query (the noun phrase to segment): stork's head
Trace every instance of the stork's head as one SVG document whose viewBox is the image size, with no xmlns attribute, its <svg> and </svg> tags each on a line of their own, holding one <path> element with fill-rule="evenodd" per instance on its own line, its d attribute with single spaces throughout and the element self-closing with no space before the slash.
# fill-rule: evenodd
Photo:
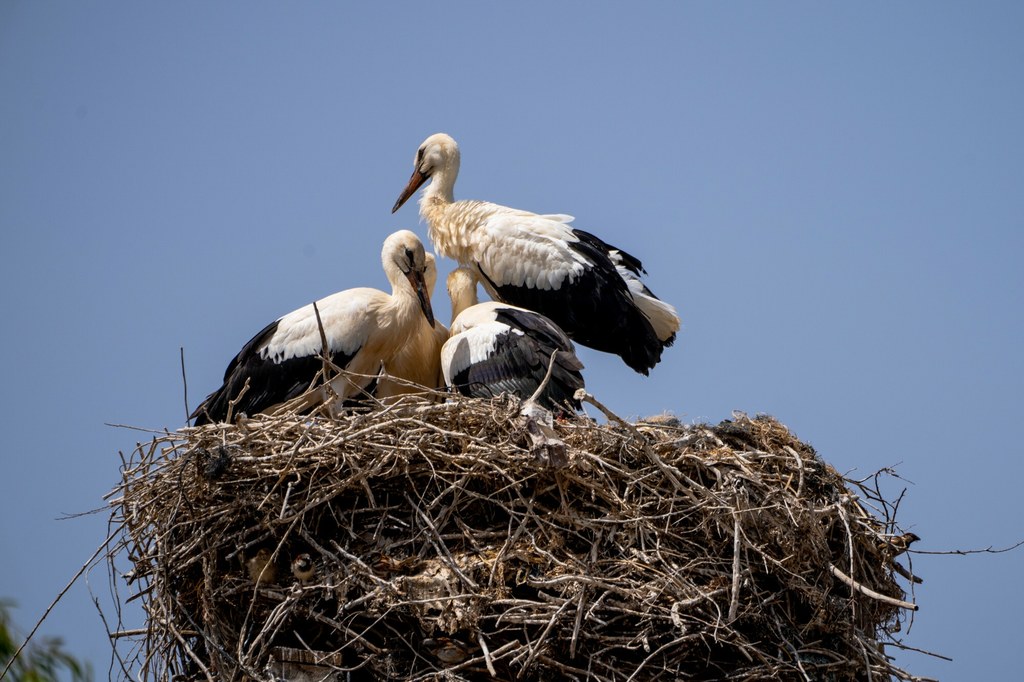
<svg viewBox="0 0 1024 682">
<path fill-rule="evenodd" d="M 456 141 L 445 133 L 437 133 L 427 138 L 420 146 L 416 154 L 412 176 L 393 207 L 392 213 L 396 212 L 418 188 L 428 180 L 433 178 L 433 185 L 437 191 L 445 193 L 449 200 L 460 165 L 460 153 Z"/>
<path fill-rule="evenodd" d="M 406 279 L 417 297 L 422 311 L 431 326 L 435 323 L 430 300 L 430 288 L 426 282 L 428 263 L 423 244 L 415 234 L 408 230 L 401 230 L 392 234 L 385 240 L 382 252 L 382 265 L 396 292 L 403 285 L 402 278 Z"/>
</svg>

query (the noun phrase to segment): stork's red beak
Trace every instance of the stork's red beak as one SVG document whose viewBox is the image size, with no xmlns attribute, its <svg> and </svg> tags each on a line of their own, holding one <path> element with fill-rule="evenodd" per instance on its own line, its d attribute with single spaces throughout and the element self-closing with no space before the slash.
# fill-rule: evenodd
<svg viewBox="0 0 1024 682">
<path fill-rule="evenodd" d="M 392 213 L 396 212 L 408 199 L 415 191 L 425 183 L 428 178 L 428 176 L 415 169 L 407 185 L 392 208 Z"/>
<path fill-rule="evenodd" d="M 413 287 L 419 300 L 421 309 L 432 328 L 435 322 L 430 301 L 430 295 L 424 277 L 424 273 L 414 269 L 406 275 L 408 280 Z"/>
</svg>

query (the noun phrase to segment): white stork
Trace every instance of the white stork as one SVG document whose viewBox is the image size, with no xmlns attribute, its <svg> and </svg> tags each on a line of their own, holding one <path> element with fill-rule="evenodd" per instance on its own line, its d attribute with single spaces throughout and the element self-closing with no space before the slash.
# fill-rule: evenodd
<svg viewBox="0 0 1024 682">
<path fill-rule="evenodd" d="M 431 179 L 420 200 L 420 214 L 428 223 L 429 233 L 437 252 L 477 271 L 486 290 L 496 300 L 534 310 L 550 318 L 575 341 L 595 349 L 619 355 L 633 370 L 645 374 L 659 362 L 663 348 L 672 344 L 681 323 L 674 308 L 658 299 L 639 279 L 644 272 L 640 260 L 586 232 L 570 227 L 571 215 L 540 215 L 491 203 L 471 200 L 454 201 L 453 191 L 460 165 L 460 152 L 454 139 L 440 132 L 427 138 L 417 151 L 413 174 L 391 211 L 395 213 L 420 186 Z"/>
<path fill-rule="evenodd" d="M 548 371 L 552 355 L 557 351 L 549 380 L 537 400 L 539 404 L 556 412 L 568 412 L 566 405 L 578 410 L 581 404 L 573 397 L 576 390 L 585 387 L 581 372 L 583 366 L 575 354 L 571 341 L 552 321 L 536 312 L 498 302 L 477 303 L 475 272 L 461 266 L 450 273 L 447 284 L 453 313 L 449 339 L 441 349 L 441 365 L 446 383 L 463 394 L 474 397 L 491 397 L 504 393 L 511 393 L 523 399 L 529 399 L 541 385 Z"/>
<path fill-rule="evenodd" d="M 326 339 L 331 361 L 346 372 L 331 379 L 331 387 L 341 400 L 361 394 L 384 364 L 403 348 L 418 328 L 421 314 L 432 324 L 433 316 L 425 280 L 426 259 L 423 245 L 413 232 L 401 230 L 385 239 L 381 255 L 384 272 L 392 286 L 392 295 L 370 288 L 356 288 L 338 292 L 316 302 L 320 323 L 312 303 L 294 311 L 267 326 L 249 341 L 228 365 L 222 386 L 208 396 L 192 415 L 196 425 L 227 420 L 230 402 L 235 401 L 232 413 L 254 415 L 300 395 L 310 388 L 323 366 L 321 328 Z M 325 402 L 330 394 L 322 386 L 311 406 Z"/>
<path fill-rule="evenodd" d="M 444 385 L 440 364 L 440 356 L 441 348 L 449 336 L 449 329 L 436 320 L 432 326 L 428 320 L 420 318 L 416 330 L 410 340 L 395 356 L 385 363 L 384 368 L 387 376 L 379 380 L 374 396 L 385 402 L 402 395 L 421 393 L 417 386 L 436 390 Z M 427 252 L 424 278 L 428 295 L 432 298 L 437 278 L 437 271 L 434 256 Z M 404 381 L 395 381 L 388 377 L 393 377 Z"/>
</svg>

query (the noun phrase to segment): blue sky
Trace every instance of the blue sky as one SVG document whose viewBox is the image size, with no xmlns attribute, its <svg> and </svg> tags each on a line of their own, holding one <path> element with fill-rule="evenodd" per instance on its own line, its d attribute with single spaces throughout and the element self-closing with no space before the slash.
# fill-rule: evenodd
<svg viewBox="0 0 1024 682">
<path fill-rule="evenodd" d="M 0 216 L 4 440 L 0 492 L 0 595 L 17 599 L 19 624 L 28 627 L 106 535 L 105 515 L 56 520 L 97 506 L 118 480 L 119 451 L 130 451 L 146 434 L 104 424 L 173 429 L 185 421 L 178 348 L 185 347 L 190 405 L 216 387 L 228 361 L 250 336 L 279 315 L 341 288 L 387 285 L 378 261 L 384 236 L 405 227 L 427 238 L 412 203 L 393 216 L 388 211 L 410 175 L 415 148 L 431 132 L 446 131 L 459 141 L 464 156 L 456 197 L 485 199 L 539 212 L 574 214 L 577 224 L 643 259 L 653 291 L 679 308 L 684 330 L 649 379 L 633 374 L 616 358 L 581 349 L 589 389 L 621 415 L 673 412 L 687 421 L 719 421 L 735 410 L 773 413 L 840 470 L 859 477 L 892 465 L 907 482 L 899 517 L 929 551 L 1006 546 L 1024 538 L 1020 496 L 1024 449 L 1013 435 L 1022 411 L 1024 302 L 1024 6 L 1016 3 L 374 3 L 2 3 L 0 9 Z M 1019 668 L 1024 550 L 970 557 L 913 555 L 920 609 L 904 641 L 955 660 L 899 652 L 897 662 L 917 674 L 948 679 L 998 679 Z M 55 609 L 42 632 L 61 635 L 105 677 L 110 654 L 84 582 Z M 98 571 L 88 582 L 105 599 L 106 577 Z"/>
</svg>

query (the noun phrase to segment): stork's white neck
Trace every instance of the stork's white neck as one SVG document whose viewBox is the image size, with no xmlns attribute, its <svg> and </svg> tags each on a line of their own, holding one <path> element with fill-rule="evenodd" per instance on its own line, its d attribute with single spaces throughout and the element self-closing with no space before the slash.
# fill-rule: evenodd
<svg viewBox="0 0 1024 682">
<path fill-rule="evenodd" d="M 425 201 L 435 200 L 448 205 L 454 201 L 454 188 L 460 168 L 460 156 L 456 147 L 449 150 L 439 158 L 433 168 L 429 170 L 431 181 L 424 191 L 421 200 L 421 207 Z"/>
<path fill-rule="evenodd" d="M 444 156 L 438 164 L 431 172 L 429 185 L 423 190 L 419 203 L 421 217 L 426 220 L 430 229 L 432 239 L 436 242 L 435 232 L 444 223 L 443 216 L 445 209 L 454 202 L 454 187 L 461 163 L 456 149 L 455 152 Z M 442 255 L 447 255 L 443 250 Z"/>
<path fill-rule="evenodd" d="M 399 282 L 392 282 L 393 287 L 392 294 L 382 303 L 377 320 L 377 328 L 374 340 L 381 343 L 380 352 L 382 357 L 389 358 L 407 344 L 417 328 L 420 320 L 425 318 L 421 309 L 419 299 L 414 289 L 399 271 Z"/>
<path fill-rule="evenodd" d="M 421 199 L 421 203 L 432 199 L 447 204 L 454 202 L 454 187 L 457 177 L 458 167 L 456 164 L 454 167 L 450 166 L 440 168 L 433 172 L 430 183 L 424 191 Z"/>
<path fill-rule="evenodd" d="M 448 287 L 452 310 L 452 321 L 465 310 L 477 304 L 476 278 L 472 271 L 466 268 L 460 268 L 449 274 Z"/>
<path fill-rule="evenodd" d="M 392 289 L 392 297 L 398 297 L 407 294 L 413 290 L 407 278 L 397 263 L 392 258 L 382 258 L 382 263 L 383 269 Z"/>
<path fill-rule="evenodd" d="M 403 321 L 409 318 L 415 319 L 415 311 L 419 310 L 420 305 L 418 296 L 413 286 L 398 264 L 393 260 L 386 260 L 383 264 L 386 275 L 392 287 L 391 295 L 384 307 L 395 312 L 390 320 Z M 387 320 L 385 324 L 391 323 Z"/>
</svg>

